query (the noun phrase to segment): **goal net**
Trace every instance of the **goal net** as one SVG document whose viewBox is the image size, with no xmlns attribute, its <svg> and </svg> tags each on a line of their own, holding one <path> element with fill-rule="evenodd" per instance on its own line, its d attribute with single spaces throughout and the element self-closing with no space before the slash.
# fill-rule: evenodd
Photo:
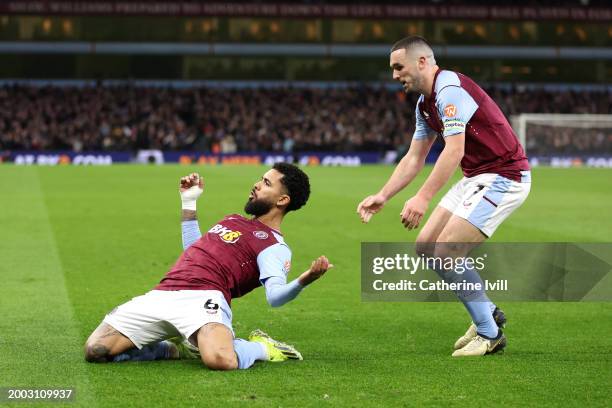
<svg viewBox="0 0 612 408">
<path fill-rule="evenodd" d="M 543 164 L 562 165 L 575 165 L 612 166 L 612 115 L 594 114 L 522 114 L 512 117 L 512 125 L 530 160 Z"/>
</svg>

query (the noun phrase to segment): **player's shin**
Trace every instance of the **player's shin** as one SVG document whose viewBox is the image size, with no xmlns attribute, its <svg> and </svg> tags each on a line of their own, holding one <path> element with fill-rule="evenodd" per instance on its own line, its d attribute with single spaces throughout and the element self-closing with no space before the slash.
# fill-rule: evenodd
<svg viewBox="0 0 612 408">
<path fill-rule="evenodd" d="M 457 296 L 463 303 L 477 328 L 477 332 L 482 335 L 489 338 L 495 338 L 498 333 L 498 327 L 493 317 L 493 313 L 495 306 L 486 295 L 484 283 L 478 273 L 475 269 L 464 266 L 459 274 L 456 270 L 447 270 L 431 267 L 445 282 L 458 284 L 463 283 L 469 289 L 462 289 L 454 291 Z M 477 283 L 480 289 L 474 289 Z"/>
<path fill-rule="evenodd" d="M 235 339 L 233 342 L 235 352 L 237 356 L 239 369 L 246 369 L 250 367 L 258 360 L 263 361 L 268 360 L 268 354 L 264 346 L 258 342 L 254 342 L 241 339 Z"/>
<path fill-rule="evenodd" d="M 162 341 L 161 342 L 146 346 L 141 349 L 135 348 L 114 356 L 112 360 L 114 362 L 137 361 L 148 361 L 172 359 L 176 358 L 175 357 L 172 351 L 176 348 L 169 341 Z"/>
</svg>

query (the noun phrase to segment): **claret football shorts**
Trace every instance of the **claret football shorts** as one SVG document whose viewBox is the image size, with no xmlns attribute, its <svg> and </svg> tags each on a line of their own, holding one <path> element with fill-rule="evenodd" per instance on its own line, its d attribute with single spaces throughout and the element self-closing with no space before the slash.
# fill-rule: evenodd
<svg viewBox="0 0 612 408">
<path fill-rule="evenodd" d="M 139 348 L 169 338 L 179 336 L 188 339 L 200 328 L 208 323 L 219 323 L 224 325 L 232 331 L 232 312 L 223 295 L 220 291 L 212 290 L 179 290 L 175 291 L 153 290 L 144 295 L 136 297 L 126 303 L 122 304 L 105 316 L 104 322 L 110 325 L 127 337 Z"/>
<path fill-rule="evenodd" d="M 488 237 L 492 236 L 495 231 L 504 220 L 525 201 L 529 193 L 531 185 L 531 171 L 522 171 L 521 182 L 514 181 L 493 173 L 486 173 L 468 178 L 464 177 L 453 186 L 440 201 L 439 205 L 454 214 L 466 220 L 472 224 Z"/>
</svg>

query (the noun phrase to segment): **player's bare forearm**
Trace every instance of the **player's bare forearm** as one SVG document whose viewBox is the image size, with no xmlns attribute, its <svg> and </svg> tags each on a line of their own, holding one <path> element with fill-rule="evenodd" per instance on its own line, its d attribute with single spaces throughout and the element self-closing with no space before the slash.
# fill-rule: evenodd
<svg viewBox="0 0 612 408">
<path fill-rule="evenodd" d="M 377 194 L 369 196 L 362 200 L 357 207 L 357 211 L 363 223 L 368 223 L 372 216 L 382 210 L 387 201 L 408 185 L 413 180 L 423 167 L 428 153 L 436 138 L 429 137 L 424 139 L 412 141 L 408 152 L 402 159 L 383 188 Z"/>
<path fill-rule="evenodd" d="M 309 271 L 307 271 L 303 273 L 298 277 L 298 281 L 301 286 L 306 286 L 313 282 L 317 279 L 311 275 Z"/>
<path fill-rule="evenodd" d="M 410 230 L 418 227 L 426 212 L 430 202 L 433 197 L 449 179 L 459 164 L 464 154 L 464 134 L 449 136 L 446 140 L 446 145 L 435 164 L 434 168 L 426 181 L 416 195 L 411 198 L 405 203 L 400 215 L 402 224 Z"/>
<path fill-rule="evenodd" d="M 194 210 L 190 210 L 182 209 L 181 212 L 181 221 L 190 221 L 197 220 L 197 212 Z"/>
<path fill-rule="evenodd" d="M 458 135 L 448 136 L 446 140 L 446 145 L 436 162 L 431 173 L 423 185 L 418 192 L 417 195 L 430 202 L 435 195 L 448 181 L 454 173 L 461 161 L 464 155 L 464 134 Z"/>
<path fill-rule="evenodd" d="M 306 271 L 299 276 L 298 281 L 301 286 L 306 286 L 315 281 L 318 278 L 315 278 L 311 275 L 310 275 L 308 271 Z"/>
<path fill-rule="evenodd" d="M 436 138 L 428 138 L 424 140 L 413 140 L 407 153 L 401 160 L 395 169 L 388 181 L 384 186 L 379 193 L 384 196 L 387 201 L 408 185 L 417 176 L 424 166 L 427 155 Z"/>
<path fill-rule="evenodd" d="M 407 154 L 396 167 L 393 173 L 386 184 L 382 188 L 379 193 L 383 195 L 387 201 L 390 199 L 409 184 L 413 180 L 423 167 L 424 163 L 424 159 L 422 165 L 419 159 L 408 154 Z"/>
<path fill-rule="evenodd" d="M 325 274 L 328 270 L 332 268 L 333 266 L 325 256 L 321 256 L 314 261 L 313 261 L 310 268 L 298 277 L 298 281 L 301 286 L 306 286 L 318 279 Z"/>
</svg>

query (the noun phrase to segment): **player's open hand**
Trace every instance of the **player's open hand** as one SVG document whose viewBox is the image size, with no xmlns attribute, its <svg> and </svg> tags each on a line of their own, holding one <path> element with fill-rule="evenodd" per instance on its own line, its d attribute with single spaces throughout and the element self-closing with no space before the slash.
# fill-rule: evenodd
<svg viewBox="0 0 612 408">
<path fill-rule="evenodd" d="M 318 279 L 325 274 L 328 270 L 332 268 L 333 266 L 325 256 L 321 256 L 313 261 L 310 268 L 300 276 L 299 281 L 302 286 L 308 285 L 310 283 Z"/>
<path fill-rule="evenodd" d="M 429 203 L 427 200 L 417 195 L 408 200 L 405 204 L 401 213 L 400 214 L 402 223 L 406 228 L 410 230 L 414 229 L 418 227 L 423 217 L 427 210 Z"/>
<path fill-rule="evenodd" d="M 375 213 L 376 215 L 384 206 L 387 200 L 382 194 L 377 194 L 366 197 L 357 207 L 357 211 L 363 223 L 367 223 Z"/>
</svg>

